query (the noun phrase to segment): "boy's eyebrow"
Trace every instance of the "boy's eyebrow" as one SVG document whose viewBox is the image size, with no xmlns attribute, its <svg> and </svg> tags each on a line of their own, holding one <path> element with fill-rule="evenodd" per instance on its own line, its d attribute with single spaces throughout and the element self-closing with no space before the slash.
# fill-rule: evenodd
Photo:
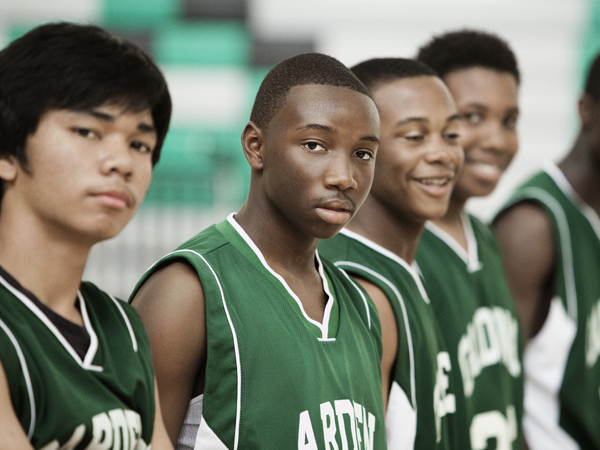
<svg viewBox="0 0 600 450">
<path fill-rule="evenodd" d="M 81 112 L 92 116 L 102 121 L 106 122 L 111 123 L 115 121 L 115 117 L 109 114 L 100 111 L 94 110 L 87 110 Z M 156 128 L 152 125 L 144 122 L 140 122 L 137 127 L 138 130 L 147 133 L 156 133 Z"/>
<path fill-rule="evenodd" d="M 429 122 L 429 119 L 424 117 L 410 117 L 401 120 L 396 123 L 396 127 L 412 122 L 426 123 Z M 446 123 L 450 122 L 454 120 L 459 120 L 463 117 L 458 113 L 456 113 L 446 119 Z"/>
<path fill-rule="evenodd" d="M 396 123 L 396 127 L 412 122 L 416 122 L 425 123 L 430 121 L 426 118 L 422 117 L 409 117 L 399 121 Z"/>
<path fill-rule="evenodd" d="M 335 128 L 328 126 L 315 123 L 308 123 L 310 124 L 303 125 L 297 128 L 297 130 L 313 129 L 327 132 L 333 134 L 336 132 Z"/>
<path fill-rule="evenodd" d="M 336 129 L 332 127 L 314 123 L 303 125 L 297 128 L 297 130 L 314 129 L 324 131 L 333 134 L 336 132 Z M 360 140 L 365 141 L 371 141 L 377 143 L 381 141 L 375 136 L 371 135 L 367 135 L 360 138 Z"/>
</svg>

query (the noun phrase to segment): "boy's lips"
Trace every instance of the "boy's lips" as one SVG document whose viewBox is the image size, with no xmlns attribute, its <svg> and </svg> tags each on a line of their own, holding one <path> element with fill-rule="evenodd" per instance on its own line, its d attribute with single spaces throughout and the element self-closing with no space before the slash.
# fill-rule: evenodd
<svg viewBox="0 0 600 450">
<path fill-rule="evenodd" d="M 334 200 L 326 201 L 319 204 L 316 209 L 319 216 L 325 221 L 333 224 L 342 225 L 346 224 L 350 219 L 354 210 L 353 204 L 349 200 L 336 199 Z"/>
<path fill-rule="evenodd" d="M 93 196 L 101 200 L 101 202 L 107 206 L 122 210 L 128 207 L 131 207 L 135 202 L 133 197 L 126 189 L 112 188 L 108 188 L 104 189 L 100 189 L 92 193 Z"/>
</svg>

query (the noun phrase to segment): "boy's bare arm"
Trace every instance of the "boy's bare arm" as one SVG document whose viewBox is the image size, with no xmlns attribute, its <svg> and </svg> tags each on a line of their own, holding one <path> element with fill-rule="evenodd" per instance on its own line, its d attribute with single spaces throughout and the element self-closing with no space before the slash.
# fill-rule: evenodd
<svg viewBox="0 0 600 450">
<path fill-rule="evenodd" d="M 197 274 L 191 266 L 183 262 L 174 262 L 156 272 L 147 280 L 134 297 L 132 304 L 140 314 L 149 337 L 163 420 L 171 442 L 175 446 L 191 399 L 203 392 L 203 377 L 206 359 L 206 331 L 204 297 L 203 290 Z"/>
<path fill-rule="evenodd" d="M 524 337 L 526 341 L 535 336 L 542 326 L 547 316 L 553 294 L 552 289 L 552 284 L 556 262 L 556 251 L 552 226 L 549 218 L 542 207 L 532 202 L 524 202 L 516 205 L 504 212 L 495 220 L 494 225 L 501 251 L 508 283 L 515 301 Z"/>
</svg>

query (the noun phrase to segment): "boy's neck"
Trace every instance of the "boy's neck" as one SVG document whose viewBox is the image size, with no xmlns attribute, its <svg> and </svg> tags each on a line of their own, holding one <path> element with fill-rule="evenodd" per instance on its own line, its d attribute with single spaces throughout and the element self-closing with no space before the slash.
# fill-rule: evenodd
<svg viewBox="0 0 600 450">
<path fill-rule="evenodd" d="M 447 233 L 466 250 L 468 246 L 465 232 L 462 221 L 462 217 L 464 213 L 466 201 L 452 197 L 451 197 L 448 210 L 445 216 L 439 219 L 432 220 L 431 222 Z"/>
<path fill-rule="evenodd" d="M 392 252 L 411 265 L 415 257 L 420 237 L 424 229 L 425 221 L 417 219 L 413 220 L 393 214 L 378 202 L 369 196 L 348 226 L 347 228 L 365 237 Z"/>
<path fill-rule="evenodd" d="M 600 198 L 597 194 L 600 190 L 600 157 L 594 152 L 587 148 L 583 138 L 580 137 L 572 150 L 558 166 L 561 170 L 575 191 L 582 200 L 596 211 L 600 216 Z"/>
<path fill-rule="evenodd" d="M 91 246 L 81 245 L 67 239 L 57 239 L 29 224 L 10 223 L 9 217 L 0 215 L 0 265 L 25 288 L 35 295 L 41 302 L 58 314 L 75 323 L 82 324 L 81 314 L 76 307 L 77 294 L 85 265 Z"/>
<path fill-rule="evenodd" d="M 289 273 L 304 274 L 315 274 L 315 254 L 319 240 L 311 236 L 301 233 L 288 222 L 277 220 L 277 215 L 271 212 L 260 212 L 255 208 L 246 203 L 235 216 L 235 220 L 244 230 L 259 249 L 270 266 L 275 270 L 279 268 Z"/>
</svg>

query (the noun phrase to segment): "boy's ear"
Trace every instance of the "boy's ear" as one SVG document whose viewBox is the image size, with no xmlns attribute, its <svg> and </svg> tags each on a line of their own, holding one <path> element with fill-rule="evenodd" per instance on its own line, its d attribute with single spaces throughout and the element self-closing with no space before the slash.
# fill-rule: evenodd
<svg viewBox="0 0 600 450">
<path fill-rule="evenodd" d="M 593 121 L 597 120 L 597 114 L 599 107 L 598 102 L 594 101 L 589 95 L 585 94 L 579 99 L 578 105 L 578 109 L 579 115 L 583 129 L 587 129 L 591 125 Z"/>
<path fill-rule="evenodd" d="M 264 166 L 264 145 L 265 137 L 264 133 L 254 122 L 250 121 L 245 127 L 241 137 L 241 141 L 245 157 L 253 170 L 261 171 Z"/>
<path fill-rule="evenodd" d="M 13 181 L 16 177 L 18 170 L 19 164 L 15 157 L 11 155 L 0 155 L 0 180 L 7 182 Z"/>
</svg>

